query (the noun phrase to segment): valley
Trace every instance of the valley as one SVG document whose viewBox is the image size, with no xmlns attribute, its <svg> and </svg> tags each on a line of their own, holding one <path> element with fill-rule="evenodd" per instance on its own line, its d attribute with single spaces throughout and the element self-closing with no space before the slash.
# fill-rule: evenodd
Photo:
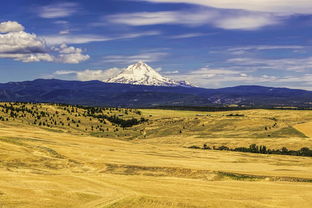
<svg viewBox="0 0 312 208">
<path fill-rule="evenodd" d="M 0 178 L 0 208 L 31 207 L 49 208 L 56 207 L 110 208 L 143 207 L 183 207 L 187 208 L 218 207 L 311 207 L 312 169 L 312 158 L 286 155 L 260 154 L 212 150 L 190 149 L 191 145 L 197 145 L 243 147 L 255 144 L 277 149 L 284 147 L 291 149 L 298 149 L 305 147 L 312 149 L 312 141 L 308 130 L 312 119 L 312 111 L 286 110 L 257 110 L 206 112 L 144 109 L 92 108 L 65 105 L 22 103 L 1 103 L 0 108 Z M 134 119 L 138 122 L 125 122 Z"/>
</svg>

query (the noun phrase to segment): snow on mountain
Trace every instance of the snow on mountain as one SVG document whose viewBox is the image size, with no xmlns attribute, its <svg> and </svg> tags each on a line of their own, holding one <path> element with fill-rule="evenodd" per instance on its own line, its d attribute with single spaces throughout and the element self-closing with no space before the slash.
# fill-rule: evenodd
<svg viewBox="0 0 312 208">
<path fill-rule="evenodd" d="M 173 86 L 191 87 L 193 86 L 189 83 L 185 81 L 177 81 L 164 77 L 148 65 L 141 61 L 137 63 L 129 66 L 117 76 L 106 80 L 106 82 L 113 83 L 131 84 L 136 85 L 162 86 Z"/>
</svg>

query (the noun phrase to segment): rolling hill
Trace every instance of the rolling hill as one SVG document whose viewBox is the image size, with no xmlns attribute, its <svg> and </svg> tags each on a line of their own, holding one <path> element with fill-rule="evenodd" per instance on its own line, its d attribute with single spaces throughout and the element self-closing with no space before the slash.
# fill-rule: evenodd
<svg viewBox="0 0 312 208">
<path fill-rule="evenodd" d="M 247 207 L 262 208 L 311 208 L 312 168 L 312 157 L 209 150 L 186 148 L 192 145 L 198 145 L 240 147 L 252 144 L 265 145 L 269 148 L 279 148 L 299 149 L 303 147 L 312 148 L 311 139 L 300 132 L 309 129 L 312 119 L 312 111 L 284 110 L 252 110 L 225 112 L 210 112 L 180 111 L 153 109 L 132 109 L 85 107 L 51 104 L 11 103 L 0 103 L 0 207 L 9 208 L 130 208 L 203 208 L 212 207 L 235 208 Z M 121 123 L 107 117 L 103 119 L 105 115 L 115 115 L 123 120 L 134 118 L 147 117 L 149 121 L 125 128 L 120 127 Z M 124 134 L 133 135 L 133 140 Z"/>
</svg>

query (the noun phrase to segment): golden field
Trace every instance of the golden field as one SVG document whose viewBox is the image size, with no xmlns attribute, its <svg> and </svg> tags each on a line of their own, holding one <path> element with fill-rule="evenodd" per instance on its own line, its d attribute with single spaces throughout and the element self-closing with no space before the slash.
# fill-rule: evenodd
<svg viewBox="0 0 312 208">
<path fill-rule="evenodd" d="M 225 112 L 204 112 L 157 110 L 140 110 L 140 115 L 135 111 L 111 110 L 109 114 L 117 114 L 125 119 L 145 117 L 148 121 L 129 127 L 121 128 L 108 121 L 100 122 L 95 118 L 91 118 L 84 113 L 84 109 L 74 107 L 68 112 L 63 106 L 43 104 L 36 104 L 34 110 L 51 113 L 35 121 L 33 116 L 21 111 L 13 119 L 9 116 L 11 112 L 7 112 L 0 108 L 0 116 L 10 119 L 0 122 L 0 208 L 7 208 L 40 208 L 144 208 L 151 207 L 168 208 L 244 207 L 253 208 L 312 207 L 312 158 L 281 155 L 272 155 L 206 150 L 197 150 L 186 148 L 192 145 L 208 144 L 210 146 L 226 145 L 231 147 L 248 146 L 253 143 L 274 148 L 286 147 L 295 150 L 304 147 L 312 148 L 311 131 L 312 123 L 312 111 L 266 110 L 233 111 Z M 38 121 L 49 123 L 49 126 L 38 125 Z M 27 104 L 26 108 L 32 108 L 34 104 Z M 66 122 L 76 120 L 68 126 Z M 66 125 L 59 125 L 62 120 Z"/>
</svg>

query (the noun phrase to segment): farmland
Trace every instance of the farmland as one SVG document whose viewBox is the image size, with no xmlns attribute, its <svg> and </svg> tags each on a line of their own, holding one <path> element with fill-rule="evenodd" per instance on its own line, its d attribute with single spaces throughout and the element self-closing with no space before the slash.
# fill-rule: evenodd
<svg viewBox="0 0 312 208">
<path fill-rule="evenodd" d="M 265 145 L 270 148 L 281 148 L 298 149 L 305 147 L 312 149 L 310 129 L 312 118 L 312 111 L 280 110 L 254 110 L 222 112 L 206 112 L 139 109 L 97 109 L 74 106 L 47 104 L 2 103 L 0 109 L 0 178 L 0 208 L 27 207 L 47 207 L 119 208 L 132 207 L 183 207 L 187 208 L 222 207 L 311 207 L 312 181 L 312 158 L 286 155 L 260 154 L 213 150 L 191 149 L 187 147 L 194 145 L 220 146 L 225 145 L 232 148 L 248 146 L 252 144 Z"/>
</svg>

